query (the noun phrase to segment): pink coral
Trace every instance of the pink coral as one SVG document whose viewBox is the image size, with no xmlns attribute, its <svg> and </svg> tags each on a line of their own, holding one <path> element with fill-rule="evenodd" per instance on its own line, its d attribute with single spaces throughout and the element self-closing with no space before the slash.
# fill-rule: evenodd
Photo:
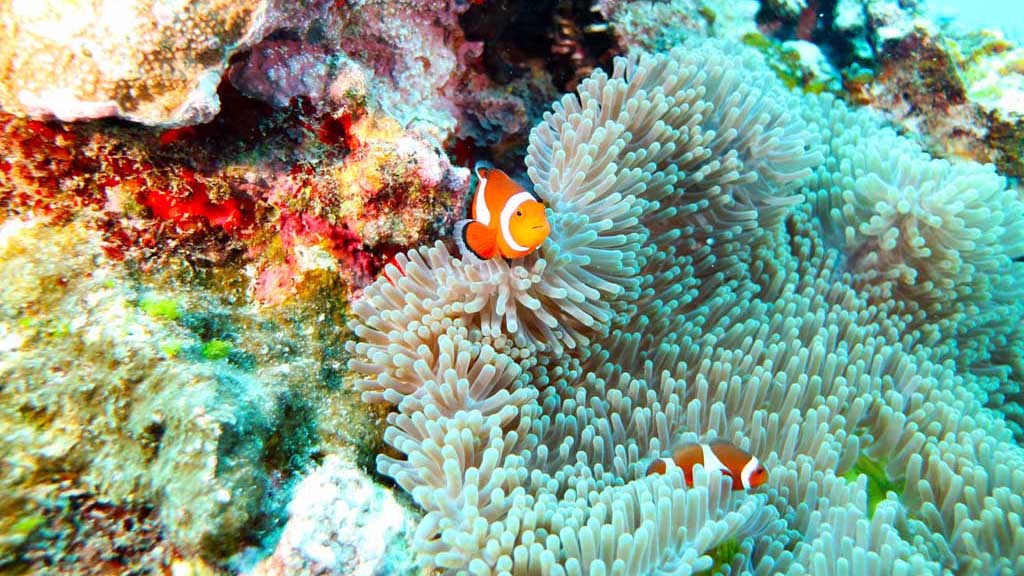
<svg viewBox="0 0 1024 576">
<path fill-rule="evenodd" d="M 423 138 L 406 132 L 393 118 L 376 114 L 366 114 L 356 117 L 346 114 L 338 118 L 329 117 L 322 122 L 318 135 L 321 141 L 341 141 L 350 149 L 343 158 L 317 166 L 307 165 L 294 167 L 291 174 L 274 179 L 264 199 L 278 210 L 278 236 L 283 253 L 267 264 L 253 286 L 255 296 L 264 303 L 281 303 L 299 289 L 306 272 L 312 269 L 329 267 L 345 278 L 350 286 L 357 291 L 375 279 L 386 260 L 396 252 L 446 232 L 454 222 L 457 207 L 461 206 L 468 190 L 468 169 L 453 166 L 446 155 Z M 310 254 L 329 255 L 326 259 Z"/>
<path fill-rule="evenodd" d="M 259 44 L 252 50 L 247 58 L 231 66 L 228 77 L 232 84 L 248 97 L 255 98 L 280 107 L 288 104 L 293 97 L 306 96 L 316 102 L 325 94 L 333 67 L 330 57 L 322 46 L 295 40 L 271 40 Z"/>
</svg>

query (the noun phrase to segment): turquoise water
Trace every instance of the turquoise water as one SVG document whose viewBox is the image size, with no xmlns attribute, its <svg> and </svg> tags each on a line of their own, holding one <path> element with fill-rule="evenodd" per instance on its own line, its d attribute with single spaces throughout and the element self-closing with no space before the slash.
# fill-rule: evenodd
<svg viewBox="0 0 1024 576">
<path fill-rule="evenodd" d="M 1024 14 L 1021 3 L 1011 0 L 931 0 L 925 4 L 933 16 L 966 28 L 995 28 L 1012 37 L 1018 39 L 1024 38 Z"/>
</svg>

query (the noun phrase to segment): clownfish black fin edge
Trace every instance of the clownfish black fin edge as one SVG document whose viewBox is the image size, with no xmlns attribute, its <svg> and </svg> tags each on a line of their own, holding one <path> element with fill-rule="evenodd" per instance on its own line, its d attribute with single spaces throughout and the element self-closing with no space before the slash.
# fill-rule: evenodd
<svg viewBox="0 0 1024 576">
<path fill-rule="evenodd" d="M 456 222 L 453 232 L 453 237 L 460 252 L 461 258 L 473 258 L 479 260 L 487 260 L 470 247 L 466 235 L 466 230 L 470 224 L 475 222 L 470 219 L 466 219 Z"/>
</svg>

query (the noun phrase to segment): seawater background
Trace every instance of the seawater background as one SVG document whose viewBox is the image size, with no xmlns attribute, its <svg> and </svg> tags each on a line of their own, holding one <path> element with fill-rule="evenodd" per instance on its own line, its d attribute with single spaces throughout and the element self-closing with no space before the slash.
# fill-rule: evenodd
<svg viewBox="0 0 1024 576">
<path fill-rule="evenodd" d="M 930 0 L 926 4 L 934 17 L 938 19 L 948 20 L 955 25 L 971 28 L 996 28 L 1001 30 L 1008 36 L 1019 40 L 1024 38 L 1024 3 L 1020 0 Z"/>
</svg>

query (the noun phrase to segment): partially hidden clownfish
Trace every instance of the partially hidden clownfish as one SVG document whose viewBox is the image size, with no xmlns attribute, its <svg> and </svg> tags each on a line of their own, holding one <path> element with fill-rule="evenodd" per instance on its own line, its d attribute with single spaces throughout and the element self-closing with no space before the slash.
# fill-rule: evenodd
<svg viewBox="0 0 1024 576">
<path fill-rule="evenodd" d="M 672 457 L 656 459 L 648 466 L 647 475 L 656 474 L 665 474 L 675 469 L 681 470 L 688 486 L 693 486 L 693 467 L 699 463 L 706 470 L 720 470 L 723 474 L 732 478 L 734 490 L 747 490 L 765 483 L 768 477 L 767 472 L 756 457 L 723 440 L 714 440 L 707 443 L 689 443 L 678 446 L 673 452 Z"/>
<path fill-rule="evenodd" d="M 490 259 L 498 255 L 510 259 L 525 257 L 541 245 L 550 233 L 550 227 L 546 217 L 544 204 L 539 197 L 527 191 L 502 171 L 477 166 L 476 171 L 479 181 L 471 205 L 470 218 L 457 223 L 455 229 L 455 240 L 463 254 L 469 252 L 481 259 Z"/>
</svg>

